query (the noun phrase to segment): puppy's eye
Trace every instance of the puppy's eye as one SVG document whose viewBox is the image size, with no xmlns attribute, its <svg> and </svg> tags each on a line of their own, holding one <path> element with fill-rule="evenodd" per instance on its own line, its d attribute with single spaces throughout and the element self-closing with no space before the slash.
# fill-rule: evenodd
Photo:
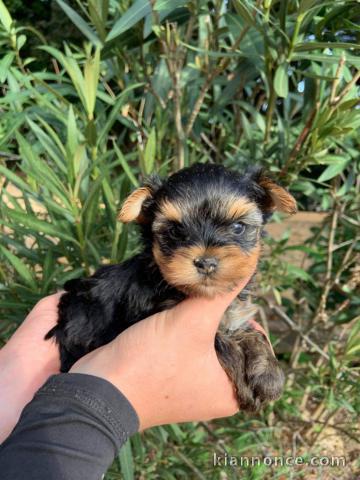
<svg viewBox="0 0 360 480">
<path fill-rule="evenodd" d="M 245 224 L 240 222 L 237 222 L 232 224 L 232 230 L 234 234 L 239 235 L 243 233 L 245 229 Z"/>
<path fill-rule="evenodd" d="M 170 226 L 167 231 L 167 235 L 171 238 L 176 238 L 178 235 L 178 230 L 176 226 Z"/>
</svg>

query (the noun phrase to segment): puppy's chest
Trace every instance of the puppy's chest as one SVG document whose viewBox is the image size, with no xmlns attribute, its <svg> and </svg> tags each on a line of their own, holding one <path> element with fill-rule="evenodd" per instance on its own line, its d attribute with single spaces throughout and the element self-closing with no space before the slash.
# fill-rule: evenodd
<svg viewBox="0 0 360 480">
<path fill-rule="evenodd" d="M 235 331 L 243 327 L 246 322 L 252 319 L 257 314 L 258 308 L 255 304 L 251 303 L 250 299 L 243 301 L 237 297 L 230 305 L 224 314 L 221 321 L 220 326 L 221 330 L 231 331 Z"/>
<path fill-rule="evenodd" d="M 245 301 L 241 296 L 236 298 L 227 309 L 222 318 L 219 329 L 231 332 L 243 327 L 247 322 L 256 316 L 258 309 L 257 305 L 253 304 L 249 295 L 247 295 Z M 157 299 L 157 311 L 161 311 L 172 308 L 186 298 L 186 296 L 180 292 L 176 292 L 175 296 L 173 291 L 172 291 L 168 298 Z"/>
</svg>

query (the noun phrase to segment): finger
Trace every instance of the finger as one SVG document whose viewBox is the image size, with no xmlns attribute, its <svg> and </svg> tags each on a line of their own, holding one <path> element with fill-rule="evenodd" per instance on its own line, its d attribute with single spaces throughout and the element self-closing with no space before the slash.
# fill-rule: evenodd
<svg viewBox="0 0 360 480">
<path fill-rule="evenodd" d="M 12 336 L 12 340 L 22 337 L 28 336 L 32 337 L 35 335 L 39 336 L 44 336 L 57 321 L 57 310 L 59 299 L 64 292 L 62 291 L 43 298 L 37 303 L 27 316 L 23 322 Z"/>
<path fill-rule="evenodd" d="M 59 299 L 63 292 L 62 292 L 42 298 L 31 311 L 1 351 L 6 351 L 13 354 L 15 358 L 20 358 L 27 363 L 24 366 L 31 368 L 35 371 L 35 364 L 37 364 L 36 371 L 39 372 L 43 367 L 46 371 L 50 371 L 55 373 L 59 371 L 59 351 L 58 347 L 54 341 L 45 340 L 45 336 L 52 327 L 56 324 L 57 318 L 57 307 Z"/>
<path fill-rule="evenodd" d="M 249 282 L 254 272 L 240 281 L 233 289 L 223 294 L 215 296 L 214 298 L 199 298 L 201 297 L 188 298 L 176 306 L 173 310 L 175 320 L 181 322 L 186 323 L 186 328 L 190 328 L 190 323 L 194 327 L 207 331 L 210 335 L 214 335 L 225 311 L 231 303 Z"/>
</svg>

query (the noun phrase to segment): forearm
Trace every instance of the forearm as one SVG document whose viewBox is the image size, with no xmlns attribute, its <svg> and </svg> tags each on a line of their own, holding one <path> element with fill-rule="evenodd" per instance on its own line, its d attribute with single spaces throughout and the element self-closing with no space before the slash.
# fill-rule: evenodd
<svg viewBox="0 0 360 480">
<path fill-rule="evenodd" d="M 128 437 L 137 430 L 139 424 L 137 414 L 125 397 L 110 383 L 94 376 L 77 374 L 62 374 L 51 377 L 24 409 L 19 421 L 13 432 L 0 448 L 0 470 L 2 480 L 23 480 L 25 471 L 27 480 L 57 480 L 61 479 L 98 480 L 106 472 L 118 450 Z"/>
<path fill-rule="evenodd" d="M 5 440 L 12 430 L 17 422 L 24 407 L 33 397 L 35 392 L 42 386 L 49 376 L 59 372 L 58 360 L 53 356 L 47 355 L 47 352 L 42 352 L 42 345 L 39 345 L 38 354 L 30 357 L 23 354 L 26 350 L 21 346 L 18 348 L 17 344 L 13 346 L 14 342 L 10 342 L 0 350 L 0 443 Z M 42 355 L 41 361 L 37 357 Z"/>
<path fill-rule="evenodd" d="M 59 293 L 46 297 L 39 301 L 0 352 L 0 443 L 4 440 L 14 427 L 25 405 L 32 399 L 35 392 L 43 385 L 50 375 L 58 373 L 60 367 L 59 350 L 55 342 L 43 340 L 46 334 L 54 325 L 57 317 L 57 306 L 61 291 Z"/>
</svg>

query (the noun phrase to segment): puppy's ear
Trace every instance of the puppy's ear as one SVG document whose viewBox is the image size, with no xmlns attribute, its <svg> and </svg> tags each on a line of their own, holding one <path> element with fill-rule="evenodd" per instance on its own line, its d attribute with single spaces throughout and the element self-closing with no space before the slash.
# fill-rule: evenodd
<svg viewBox="0 0 360 480">
<path fill-rule="evenodd" d="M 154 194 L 162 185 L 162 179 L 156 174 L 151 174 L 145 181 L 143 185 L 134 191 L 126 198 L 118 215 L 117 219 L 123 223 L 128 223 L 134 221 L 138 223 L 146 223 L 149 221 L 146 214 L 144 214 L 144 207 L 150 204 Z"/>
<path fill-rule="evenodd" d="M 137 189 L 133 192 L 126 198 L 118 215 L 118 220 L 124 223 L 128 223 L 134 221 L 138 223 L 145 223 L 146 219 L 142 212 L 142 209 L 144 202 L 152 197 L 152 191 L 148 186 L 144 186 Z"/>
<path fill-rule="evenodd" d="M 261 174 L 257 181 L 260 187 L 264 189 L 266 193 L 266 200 L 264 205 L 264 209 L 270 213 L 275 210 L 286 213 L 291 214 L 295 214 L 297 211 L 297 205 L 295 200 L 293 196 L 284 188 L 275 183 L 272 179 L 262 174 Z"/>
</svg>

